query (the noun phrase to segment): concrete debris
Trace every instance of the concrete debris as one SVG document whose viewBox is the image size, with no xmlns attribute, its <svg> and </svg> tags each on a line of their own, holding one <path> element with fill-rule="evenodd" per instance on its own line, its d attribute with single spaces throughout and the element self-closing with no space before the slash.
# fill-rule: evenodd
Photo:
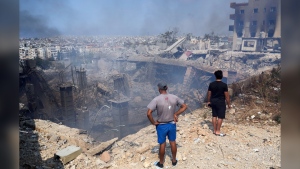
<svg viewBox="0 0 300 169">
<path fill-rule="evenodd" d="M 56 153 L 55 152 L 54 158 L 57 159 L 61 160 L 63 164 L 65 164 L 74 159 L 79 155 L 83 152 L 82 151 L 80 147 L 73 146 L 69 146 L 61 150 Z"/>
<path fill-rule="evenodd" d="M 113 138 L 115 139 L 112 139 L 103 143 L 102 143 L 99 145 L 87 151 L 87 153 L 91 155 L 95 155 L 100 153 L 102 152 L 118 140 L 118 138 Z"/>
</svg>

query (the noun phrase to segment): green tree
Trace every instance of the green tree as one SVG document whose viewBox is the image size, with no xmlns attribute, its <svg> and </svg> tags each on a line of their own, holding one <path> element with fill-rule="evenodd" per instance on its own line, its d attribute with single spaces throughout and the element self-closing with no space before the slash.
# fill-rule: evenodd
<svg viewBox="0 0 300 169">
<path fill-rule="evenodd" d="M 176 42 L 177 39 L 176 38 L 179 31 L 180 30 L 176 27 L 171 31 L 166 31 L 165 33 L 161 34 L 160 35 L 161 41 L 165 43 L 167 43 L 167 45 L 170 45 Z"/>
<path fill-rule="evenodd" d="M 192 37 L 192 33 L 188 33 L 186 36 L 186 40 L 190 41 Z"/>
</svg>

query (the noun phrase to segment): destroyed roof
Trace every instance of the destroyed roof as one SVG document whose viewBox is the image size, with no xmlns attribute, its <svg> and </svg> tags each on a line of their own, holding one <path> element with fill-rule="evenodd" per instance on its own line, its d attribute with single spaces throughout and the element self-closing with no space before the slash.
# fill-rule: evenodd
<svg viewBox="0 0 300 169">
<path fill-rule="evenodd" d="M 166 49 L 165 52 L 167 52 L 171 50 L 176 47 L 176 46 L 180 44 L 186 40 L 186 37 L 184 37 L 180 39 Z"/>
</svg>

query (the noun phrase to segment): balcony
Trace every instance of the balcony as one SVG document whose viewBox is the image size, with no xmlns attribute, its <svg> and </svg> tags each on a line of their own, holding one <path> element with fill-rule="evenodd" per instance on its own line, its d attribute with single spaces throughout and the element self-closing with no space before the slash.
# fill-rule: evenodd
<svg viewBox="0 0 300 169">
<path fill-rule="evenodd" d="M 230 3 L 230 8 L 231 8 L 235 9 L 236 5 L 236 4 L 237 3 L 234 2 Z"/>
<path fill-rule="evenodd" d="M 230 14 L 229 18 L 232 20 L 235 20 L 236 16 L 235 14 Z"/>
<path fill-rule="evenodd" d="M 246 6 L 249 4 L 247 3 L 237 3 L 234 2 L 230 3 L 230 8 L 236 9 L 236 7 L 241 6 Z"/>
</svg>

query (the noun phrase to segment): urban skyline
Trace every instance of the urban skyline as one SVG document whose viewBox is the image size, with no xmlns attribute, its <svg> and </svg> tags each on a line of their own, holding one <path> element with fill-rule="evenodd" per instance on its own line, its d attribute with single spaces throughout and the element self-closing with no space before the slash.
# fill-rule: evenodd
<svg viewBox="0 0 300 169">
<path fill-rule="evenodd" d="M 133 36 L 157 35 L 177 27 L 179 30 L 179 34 L 184 34 L 191 33 L 196 36 L 201 36 L 207 33 L 214 32 L 221 35 L 231 35 L 232 33 L 228 31 L 228 25 L 232 23 L 228 16 L 234 11 L 230 7 L 230 0 L 221 1 L 213 0 L 209 1 L 197 0 L 160 1 L 156 0 L 148 1 L 144 0 L 136 1 L 137 0 L 121 1 L 112 0 L 110 1 L 96 1 L 92 0 L 86 1 L 71 0 L 61 1 L 41 1 L 30 0 L 26 1 L 20 1 L 20 37 L 48 37 L 60 35 L 110 35 Z M 246 0 L 238 0 L 234 2 L 246 2 Z"/>
</svg>

